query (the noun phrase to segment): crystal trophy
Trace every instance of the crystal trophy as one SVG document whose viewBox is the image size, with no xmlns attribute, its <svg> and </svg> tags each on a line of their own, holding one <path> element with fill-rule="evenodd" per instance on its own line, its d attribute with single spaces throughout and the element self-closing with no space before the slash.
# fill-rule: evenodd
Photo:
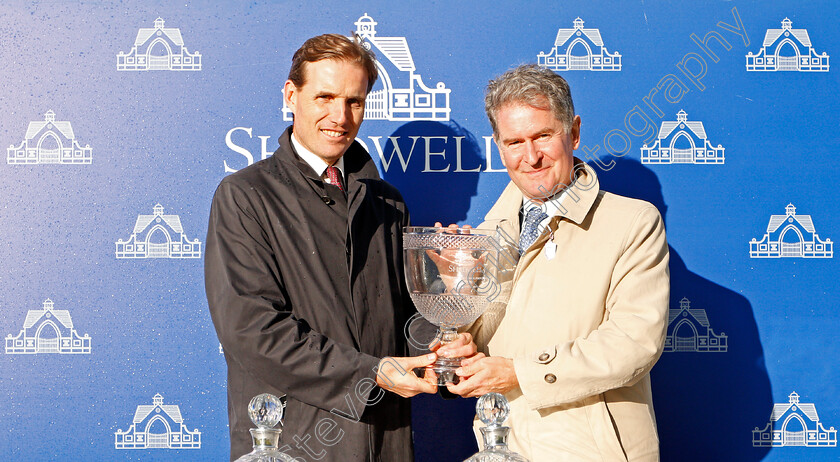
<svg viewBox="0 0 840 462">
<path fill-rule="evenodd" d="M 253 441 L 253 451 L 239 458 L 234 462 L 295 462 L 295 459 L 281 452 L 278 448 L 281 429 L 273 428 L 278 422 L 282 422 L 285 408 L 285 400 L 270 394 L 260 394 L 250 401 L 248 409 L 251 420 L 258 427 L 250 429 Z"/>
<path fill-rule="evenodd" d="M 464 462 L 529 462 L 526 458 L 508 449 L 507 438 L 510 428 L 501 425 L 507 418 L 510 411 L 508 402 L 503 395 L 496 393 L 488 393 L 479 398 L 476 405 L 476 412 L 479 419 L 484 423 L 486 427 L 480 428 L 484 441 L 484 449 L 478 453 L 465 460 Z"/>
<path fill-rule="evenodd" d="M 500 245 L 496 242 L 495 231 L 469 228 L 405 227 L 403 237 L 404 259 L 407 286 L 411 297 L 419 313 L 427 320 L 439 328 L 436 339 L 445 344 L 457 339 L 457 329 L 473 322 L 482 314 L 499 291 L 495 276 Z M 433 367 L 438 379 L 438 386 L 444 386 L 449 383 L 457 384 L 459 379 L 454 371 L 459 367 L 461 358 L 438 358 Z"/>
</svg>

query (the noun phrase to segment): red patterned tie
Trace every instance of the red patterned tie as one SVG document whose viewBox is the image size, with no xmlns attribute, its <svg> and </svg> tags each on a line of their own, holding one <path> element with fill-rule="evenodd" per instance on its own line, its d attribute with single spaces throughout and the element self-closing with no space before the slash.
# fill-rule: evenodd
<svg viewBox="0 0 840 462">
<path fill-rule="evenodd" d="M 341 178 L 341 171 L 334 166 L 329 166 L 326 171 L 331 184 L 338 187 L 342 192 L 346 192 L 345 191 Z"/>
</svg>

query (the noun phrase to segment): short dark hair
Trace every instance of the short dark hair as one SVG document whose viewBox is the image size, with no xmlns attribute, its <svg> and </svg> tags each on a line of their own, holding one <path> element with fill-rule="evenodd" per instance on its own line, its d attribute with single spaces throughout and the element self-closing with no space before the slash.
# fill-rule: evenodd
<svg viewBox="0 0 840 462">
<path fill-rule="evenodd" d="M 497 115 L 500 108 L 509 103 L 522 103 L 537 107 L 544 107 L 547 103 L 555 118 L 564 124 L 567 132 L 572 128 L 575 115 L 574 107 L 569 86 L 565 79 L 551 70 L 539 67 L 533 64 L 519 66 L 490 81 L 486 89 L 485 102 L 485 109 L 494 134 L 497 135 Z"/>
<path fill-rule="evenodd" d="M 289 72 L 288 79 L 297 87 L 301 87 L 305 84 L 304 71 L 306 63 L 315 62 L 327 59 L 341 60 L 361 66 L 366 72 L 368 80 L 368 86 L 367 90 L 369 93 L 379 75 L 375 63 L 375 58 L 372 52 L 366 48 L 357 36 L 353 39 L 337 34 L 325 34 L 308 39 L 293 55 L 291 68 Z"/>
</svg>

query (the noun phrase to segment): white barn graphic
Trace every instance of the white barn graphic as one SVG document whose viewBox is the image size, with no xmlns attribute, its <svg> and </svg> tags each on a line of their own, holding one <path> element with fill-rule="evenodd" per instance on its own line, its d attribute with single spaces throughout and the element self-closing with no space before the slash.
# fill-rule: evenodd
<svg viewBox="0 0 840 462">
<path fill-rule="evenodd" d="M 755 427 L 753 433 L 753 447 L 782 447 L 786 446 L 823 447 L 837 447 L 837 432 L 833 426 L 826 430 L 820 421 L 814 403 L 799 403 L 799 396 L 795 391 L 789 395 L 789 403 L 775 403 L 768 424 L 762 429 Z"/>
<path fill-rule="evenodd" d="M 792 20 L 785 18 L 781 23 L 783 29 L 767 29 L 762 48 L 755 54 L 749 52 L 746 56 L 746 71 L 788 71 L 811 72 L 829 72 L 829 56 L 824 52 L 820 55 L 814 50 L 808 33 L 806 29 L 792 29 Z"/>
<path fill-rule="evenodd" d="M 129 259 L 142 258 L 201 258 L 201 242 L 197 239 L 190 241 L 184 232 L 179 215 L 165 215 L 161 203 L 154 206 L 152 215 L 139 215 L 130 237 L 125 241 L 119 239 L 116 243 L 116 258 L 125 258 Z"/>
<path fill-rule="evenodd" d="M 816 232 L 810 215 L 797 215 L 793 204 L 788 204 L 785 215 L 772 215 L 769 221 L 765 235 L 759 241 L 754 238 L 749 242 L 751 258 L 772 258 L 789 257 L 812 258 L 833 258 L 833 242 L 829 239 L 821 240 Z"/>
<path fill-rule="evenodd" d="M 184 44 L 179 28 L 164 28 L 164 20 L 159 17 L 154 21 L 154 28 L 140 28 L 132 48 L 128 53 L 120 52 L 117 56 L 117 69 L 123 71 L 170 70 L 175 71 L 200 71 L 202 66 L 201 54 L 197 52 L 190 54 Z"/>
<path fill-rule="evenodd" d="M 364 120 L 415 121 L 419 120 L 448 121 L 450 117 L 450 91 L 443 82 L 438 82 L 434 88 L 430 88 L 424 84 L 420 75 L 415 73 L 416 67 L 405 37 L 387 37 L 377 36 L 376 27 L 378 23 L 365 13 L 355 24 L 356 28 L 355 34 L 366 48 L 372 50 L 376 56 L 376 65 L 379 76 L 371 91 L 366 98 Z M 291 111 L 284 103 L 283 112 L 284 121 L 292 121 Z"/>
<path fill-rule="evenodd" d="M 721 164 L 725 163 L 724 148 L 719 144 L 715 148 L 708 140 L 703 123 L 698 121 L 687 121 L 687 114 L 683 109 L 677 113 L 677 121 L 662 121 L 657 138 L 652 146 L 644 145 L 641 149 L 641 162 L 653 164 L 689 163 L 698 164 Z"/>
<path fill-rule="evenodd" d="M 691 308 L 688 298 L 683 298 L 680 302 L 680 309 L 669 309 L 669 320 L 664 348 L 663 352 L 726 352 L 728 348 L 728 338 L 725 333 L 715 334 L 711 327 L 705 309 Z"/>
<path fill-rule="evenodd" d="M 201 449 L 201 432 L 197 429 L 190 432 L 185 424 L 178 405 L 163 405 L 163 397 L 157 393 L 153 398 L 153 405 L 138 405 L 131 425 L 125 433 L 119 428 L 115 434 L 115 449 Z"/>
<path fill-rule="evenodd" d="M 92 150 L 89 144 L 83 148 L 76 140 L 70 121 L 55 121 L 55 113 L 51 110 L 47 110 L 44 121 L 30 121 L 24 139 L 18 147 L 11 144 L 7 150 L 7 164 L 92 164 Z"/>
<path fill-rule="evenodd" d="M 6 354 L 37 354 L 46 353 L 69 354 L 91 354 L 91 339 L 89 335 L 79 336 L 73 325 L 71 317 L 68 310 L 55 310 L 53 301 L 48 299 L 43 302 L 42 309 L 29 310 L 24 322 L 23 328 L 16 337 L 8 334 L 6 338 L 5 350 Z"/>
<path fill-rule="evenodd" d="M 584 28 L 584 21 L 579 17 L 573 21 L 573 29 L 559 29 L 553 47 L 548 53 L 540 52 L 537 57 L 537 65 L 556 71 L 579 70 L 602 71 L 620 71 L 622 67 L 622 56 L 618 52 L 609 53 L 605 46 L 599 28 Z"/>
</svg>

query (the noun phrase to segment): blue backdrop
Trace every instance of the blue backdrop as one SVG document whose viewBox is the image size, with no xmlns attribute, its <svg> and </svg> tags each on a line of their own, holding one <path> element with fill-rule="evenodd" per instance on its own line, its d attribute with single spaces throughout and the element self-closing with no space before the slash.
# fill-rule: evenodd
<svg viewBox="0 0 840 462">
<path fill-rule="evenodd" d="M 604 189 L 653 202 L 665 216 L 671 252 L 672 295 L 668 345 L 652 376 L 663 460 L 804 461 L 837 460 L 838 394 L 838 269 L 832 242 L 840 236 L 840 213 L 835 186 L 840 180 L 833 156 L 840 148 L 837 71 L 830 66 L 840 49 L 837 2 L 730 1 L 561 2 L 323 2 L 6 1 L 0 9 L 0 139 L 7 148 L 0 176 L 0 327 L 5 342 L 0 361 L 0 455 L 3 460 L 225 460 L 228 446 L 224 360 L 207 309 L 203 285 L 203 249 L 211 196 L 222 177 L 272 153 L 285 125 L 281 91 L 293 52 L 308 36 L 358 31 L 377 54 L 384 78 L 374 89 L 359 137 L 377 162 L 384 177 L 401 189 L 419 226 L 441 221 L 478 224 L 507 183 L 482 106 L 485 82 L 516 64 L 538 62 L 568 78 L 583 126 L 580 156 L 597 168 Z M 444 401 L 431 395 L 413 399 L 418 461 L 459 461 L 476 451 L 470 430 L 473 400 Z"/>
</svg>

